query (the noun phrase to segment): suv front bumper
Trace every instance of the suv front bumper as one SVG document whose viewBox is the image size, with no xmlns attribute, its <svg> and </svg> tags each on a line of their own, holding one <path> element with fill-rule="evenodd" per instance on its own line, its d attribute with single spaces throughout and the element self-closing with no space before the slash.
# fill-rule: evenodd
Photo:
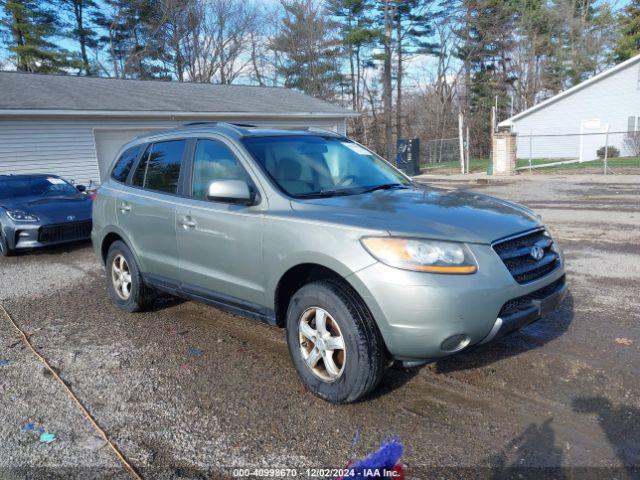
<svg viewBox="0 0 640 480">
<path fill-rule="evenodd" d="M 453 275 L 431 274 L 402 270 L 377 263 L 350 275 L 347 279 L 358 292 L 369 308 L 379 328 L 389 352 L 395 359 L 408 362 L 439 358 L 458 352 L 471 346 L 489 342 L 512 331 L 523 327 L 558 307 L 567 292 L 564 282 L 564 260 L 560 252 L 561 259 L 560 266 L 544 277 L 524 285 L 517 283 L 497 254 L 487 245 L 473 245 L 473 251 L 480 269 L 473 275 Z"/>
</svg>

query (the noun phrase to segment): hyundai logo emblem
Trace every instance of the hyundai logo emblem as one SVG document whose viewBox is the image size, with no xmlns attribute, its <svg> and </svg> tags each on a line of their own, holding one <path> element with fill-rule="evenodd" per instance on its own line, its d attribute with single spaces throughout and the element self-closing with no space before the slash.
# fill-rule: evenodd
<svg viewBox="0 0 640 480">
<path fill-rule="evenodd" d="M 531 248 L 530 252 L 530 256 L 537 261 L 542 259 L 544 257 L 545 253 L 543 248 L 539 246 L 536 245 Z"/>
<path fill-rule="evenodd" d="M 75 220 L 76 217 L 74 215 L 70 215 L 65 218 L 69 221 L 71 221 Z"/>
</svg>

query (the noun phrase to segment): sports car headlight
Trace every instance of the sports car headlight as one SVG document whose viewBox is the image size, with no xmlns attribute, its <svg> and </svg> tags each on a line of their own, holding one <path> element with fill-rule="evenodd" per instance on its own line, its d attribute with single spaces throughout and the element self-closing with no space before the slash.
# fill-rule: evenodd
<svg viewBox="0 0 640 480">
<path fill-rule="evenodd" d="M 361 239 L 361 243 L 370 254 L 382 263 L 394 267 L 409 270 L 424 272 L 456 274 L 471 274 L 477 272 L 477 265 L 467 246 L 461 243 L 414 239 L 391 237 L 366 237 Z"/>
<path fill-rule="evenodd" d="M 21 210 L 16 210 L 12 211 L 7 209 L 7 215 L 15 221 L 39 221 L 38 217 L 32 214 L 25 212 Z"/>
</svg>

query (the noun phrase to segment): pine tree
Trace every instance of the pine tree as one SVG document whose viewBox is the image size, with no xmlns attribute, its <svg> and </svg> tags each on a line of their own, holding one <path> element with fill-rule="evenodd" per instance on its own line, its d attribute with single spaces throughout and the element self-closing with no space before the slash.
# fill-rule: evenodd
<svg viewBox="0 0 640 480">
<path fill-rule="evenodd" d="M 159 13 L 160 5 L 155 0 L 103 0 L 110 10 L 98 20 L 99 25 L 108 33 L 101 39 L 106 44 L 112 64 L 114 76 L 121 78 L 136 78 L 141 79 L 168 78 L 169 74 L 160 61 L 163 55 L 162 47 L 159 36 L 159 32 L 164 23 L 164 17 Z"/>
<path fill-rule="evenodd" d="M 474 135 L 482 143 L 474 146 L 487 150 L 490 137 L 490 122 L 492 106 L 497 103 L 499 118 L 506 118 L 510 104 L 508 92 L 515 80 L 509 67 L 515 40 L 513 36 L 515 15 L 512 4 L 499 0 L 464 0 L 464 25 L 457 33 L 462 42 L 458 55 L 464 63 L 465 77 L 465 99 L 463 103 L 467 121 Z"/>
<path fill-rule="evenodd" d="M 95 0 L 58 0 L 61 9 L 70 17 L 65 26 L 68 28 L 67 36 L 75 40 L 80 50 L 80 54 L 81 70 L 87 75 L 95 73 L 95 69 L 91 64 L 88 54 L 88 50 L 98 48 L 100 44 L 99 36 L 95 27 L 96 21 L 102 18 L 100 7 Z"/>
<path fill-rule="evenodd" d="M 0 4 L 3 8 L 5 13 L 4 18 L 0 19 L 0 28 L 4 32 L 9 51 L 12 55 L 18 70 L 27 72 L 56 73 L 65 72 L 67 68 L 77 66 L 78 62 L 69 52 L 61 48 L 50 40 L 57 33 L 59 26 L 59 21 L 55 10 L 51 9 L 46 3 L 35 0 L 0 0 Z"/>
<path fill-rule="evenodd" d="M 310 95 L 325 99 L 330 99 L 334 98 L 337 86 L 342 79 L 340 74 L 338 62 L 340 54 L 340 41 L 337 35 L 337 26 L 313 0 L 294 0 L 282 3 L 285 10 L 281 32 L 273 38 L 271 45 L 274 50 L 283 56 L 284 60 L 277 70 L 284 76 L 286 87 L 299 89 Z"/>
<path fill-rule="evenodd" d="M 640 0 L 632 0 L 624 9 L 619 19 L 619 28 L 620 34 L 614 52 L 616 61 L 623 61 L 636 55 L 640 54 Z"/>
</svg>

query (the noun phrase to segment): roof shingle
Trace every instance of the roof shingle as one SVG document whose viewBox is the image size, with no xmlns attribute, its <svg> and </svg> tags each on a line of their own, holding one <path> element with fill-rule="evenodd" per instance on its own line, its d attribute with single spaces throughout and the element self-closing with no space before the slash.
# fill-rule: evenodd
<svg viewBox="0 0 640 480">
<path fill-rule="evenodd" d="M 312 97 L 297 91 L 283 88 L 234 85 L 223 85 L 161 81 L 124 80 L 107 78 L 36 74 L 13 72 L 0 72 L 0 115 L 2 110 L 46 110 L 126 112 L 234 113 L 287 114 L 318 114 L 351 115 L 352 111 Z"/>
</svg>

